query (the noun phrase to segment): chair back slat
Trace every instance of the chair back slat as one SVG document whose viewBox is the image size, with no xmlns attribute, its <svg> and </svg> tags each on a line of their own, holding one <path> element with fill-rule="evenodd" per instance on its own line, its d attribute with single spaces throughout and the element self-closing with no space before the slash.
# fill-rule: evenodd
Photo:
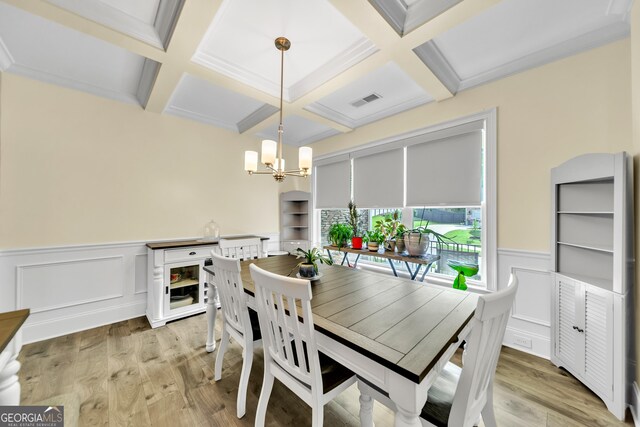
<svg viewBox="0 0 640 427">
<path fill-rule="evenodd" d="M 487 401 L 487 393 L 492 393 L 492 382 L 494 377 L 510 311 L 518 288 L 518 281 L 516 275 L 511 275 L 507 289 L 488 295 L 480 295 L 472 322 L 474 322 L 467 344 L 468 352 L 464 358 L 464 364 L 454 397 L 448 424 L 450 426 L 463 426 L 472 425 L 478 418 Z"/>
<path fill-rule="evenodd" d="M 223 313 L 224 321 L 242 335 L 252 335 L 247 338 L 253 339 L 248 310 L 245 298 L 246 298 L 240 273 L 240 260 L 221 256 L 212 251 L 212 267 L 214 271 L 215 283 L 220 297 L 221 307 Z"/>
<path fill-rule="evenodd" d="M 243 260 L 260 258 L 262 257 L 261 244 L 260 238 L 248 238 L 246 239 L 220 239 L 218 243 L 218 247 L 221 254 L 226 257 Z"/>
<path fill-rule="evenodd" d="M 310 282 L 306 280 L 296 279 L 278 275 L 266 271 L 252 264 L 250 268 L 255 287 L 256 302 L 263 338 L 263 345 L 265 349 L 265 367 L 271 360 L 289 375 L 313 390 L 322 390 L 319 359 L 315 339 L 310 301 L 312 296 Z"/>
</svg>

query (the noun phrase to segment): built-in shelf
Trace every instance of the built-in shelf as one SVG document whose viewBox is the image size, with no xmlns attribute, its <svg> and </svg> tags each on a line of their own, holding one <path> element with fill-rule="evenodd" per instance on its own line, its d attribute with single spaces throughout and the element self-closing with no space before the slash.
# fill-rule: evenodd
<svg viewBox="0 0 640 427">
<path fill-rule="evenodd" d="M 562 242 L 558 241 L 557 243 L 560 245 L 570 246 L 573 247 L 578 248 L 595 251 L 609 253 L 613 254 L 613 248 L 611 247 L 609 248 L 597 247 L 581 244 L 566 242 Z"/>
<path fill-rule="evenodd" d="M 170 289 L 176 289 L 199 284 L 199 280 L 197 279 L 184 279 L 170 284 Z"/>
<path fill-rule="evenodd" d="M 584 215 L 612 215 L 615 213 L 611 211 L 559 211 L 556 213 L 561 214 L 565 214 Z"/>
<path fill-rule="evenodd" d="M 627 406 L 626 396 L 631 384 L 634 370 L 628 371 L 628 354 L 633 345 L 628 338 L 633 336 L 633 322 L 628 321 L 633 315 L 633 293 L 629 291 L 633 283 L 632 225 L 633 221 L 633 166 L 631 157 L 624 153 L 597 153 L 578 156 L 553 169 L 551 175 L 551 269 L 553 273 L 551 321 L 551 362 L 564 368 L 587 386 L 606 403 L 607 408 L 621 420 L 625 417 Z"/>
<path fill-rule="evenodd" d="M 281 209 L 280 210 L 280 219 L 281 233 L 280 237 L 282 245 L 282 249 L 289 251 L 301 247 L 306 250 L 309 246 L 310 236 L 311 204 L 310 193 L 299 191 L 292 191 L 281 193 L 280 198 Z"/>
</svg>

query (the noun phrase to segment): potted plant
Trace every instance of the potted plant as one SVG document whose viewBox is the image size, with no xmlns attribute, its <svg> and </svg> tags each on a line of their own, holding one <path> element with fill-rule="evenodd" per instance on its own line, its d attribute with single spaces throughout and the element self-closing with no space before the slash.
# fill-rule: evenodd
<svg viewBox="0 0 640 427">
<path fill-rule="evenodd" d="M 331 265 L 333 264 L 332 260 L 327 256 L 322 253 L 319 249 L 314 247 L 306 251 L 301 248 L 297 248 L 297 259 L 304 258 L 304 260 L 298 264 L 300 277 L 307 278 L 314 278 L 318 273 L 318 262 L 322 264 Z"/>
<path fill-rule="evenodd" d="M 347 243 L 351 238 L 353 234 L 353 231 L 350 225 L 346 224 L 338 223 L 334 223 L 330 228 L 328 234 L 328 238 L 333 246 L 342 247 L 347 246 Z"/>
<path fill-rule="evenodd" d="M 362 249 L 362 243 L 363 239 L 359 232 L 358 225 L 359 215 L 357 211 L 357 206 L 351 200 L 348 205 L 349 213 L 349 222 L 352 229 L 353 233 L 351 240 L 351 247 L 354 249 Z"/>
<path fill-rule="evenodd" d="M 367 248 L 371 251 L 378 251 L 380 244 L 384 243 L 385 237 L 379 230 L 370 230 L 366 232 L 363 238 L 367 243 Z"/>
<path fill-rule="evenodd" d="M 428 221 L 427 224 L 405 232 L 404 235 L 404 244 L 410 256 L 425 256 L 428 250 L 430 241 L 430 235 L 434 237 L 437 242 L 441 243 L 450 239 L 428 227 Z"/>
<path fill-rule="evenodd" d="M 374 225 L 374 229 L 380 231 L 385 237 L 384 241 L 387 249 L 393 251 L 395 248 L 395 243 L 394 239 L 397 233 L 398 227 L 402 225 L 400 217 L 400 212 L 397 210 L 390 215 L 386 215 L 384 219 L 379 220 L 378 219 Z"/>
<path fill-rule="evenodd" d="M 399 254 L 404 253 L 406 249 L 404 241 L 404 236 L 407 231 L 407 229 L 405 225 L 404 224 L 400 224 L 397 229 L 396 232 L 394 239 L 396 243 L 396 247 L 397 251 Z"/>
</svg>

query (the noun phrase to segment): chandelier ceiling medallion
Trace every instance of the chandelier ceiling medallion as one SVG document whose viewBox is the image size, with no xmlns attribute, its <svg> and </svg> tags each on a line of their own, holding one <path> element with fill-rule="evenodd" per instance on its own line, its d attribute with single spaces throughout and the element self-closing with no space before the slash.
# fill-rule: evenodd
<svg viewBox="0 0 640 427">
<path fill-rule="evenodd" d="M 267 167 L 267 170 L 258 170 L 258 153 L 255 151 L 245 151 L 245 169 L 250 175 L 255 174 L 271 174 L 277 182 L 282 182 L 286 176 L 308 177 L 311 173 L 312 161 L 312 149 L 309 147 L 299 147 L 299 160 L 298 169 L 290 170 L 285 170 L 285 162 L 282 157 L 283 119 L 283 96 L 284 52 L 290 48 L 291 44 L 287 38 L 283 37 L 279 37 L 275 39 L 275 46 L 281 53 L 280 94 L 279 125 L 278 130 L 278 142 L 271 140 L 262 140 L 261 163 Z"/>
</svg>

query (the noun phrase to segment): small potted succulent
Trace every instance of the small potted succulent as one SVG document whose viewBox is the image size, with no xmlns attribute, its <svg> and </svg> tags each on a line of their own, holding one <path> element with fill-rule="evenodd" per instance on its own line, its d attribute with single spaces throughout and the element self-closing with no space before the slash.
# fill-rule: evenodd
<svg viewBox="0 0 640 427">
<path fill-rule="evenodd" d="M 318 262 L 322 264 L 331 265 L 333 264 L 332 260 L 321 252 L 318 248 L 312 248 L 306 251 L 301 248 L 297 248 L 297 259 L 304 258 L 304 260 L 298 264 L 299 270 L 299 276 L 302 278 L 314 278 L 318 273 Z"/>
<path fill-rule="evenodd" d="M 367 241 L 367 248 L 371 251 L 379 251 L 379 245 L 383 244 L 385 240 L 384 234 L 378 230 L 374 230 L 370 230 L 366 232 L 363 238 L 366 243 Z"/>
<path fill-rule="evenodd" d="M 349 222 L 352 229 L 353 233 L 351 240 L 351 247 L 354 249 L 362 249 L 362 245 L 363 239 L 359 232 L 358 224 L 359 216 L 357 211 L 357 207 L 353 201 L 350 201 L 348 205 L 349 213 Z"/>
<path fill-rule="evenodd" d="M 339 223 L 334 223 L 330 228 L 328 232 L 328 240 L 332 243 L 330 244 L 339 248 L 347 246 L 347 244 L 350 240 L 353 234 L 353 230 L 351 226 L 347 224 Z"/>
</svg>

